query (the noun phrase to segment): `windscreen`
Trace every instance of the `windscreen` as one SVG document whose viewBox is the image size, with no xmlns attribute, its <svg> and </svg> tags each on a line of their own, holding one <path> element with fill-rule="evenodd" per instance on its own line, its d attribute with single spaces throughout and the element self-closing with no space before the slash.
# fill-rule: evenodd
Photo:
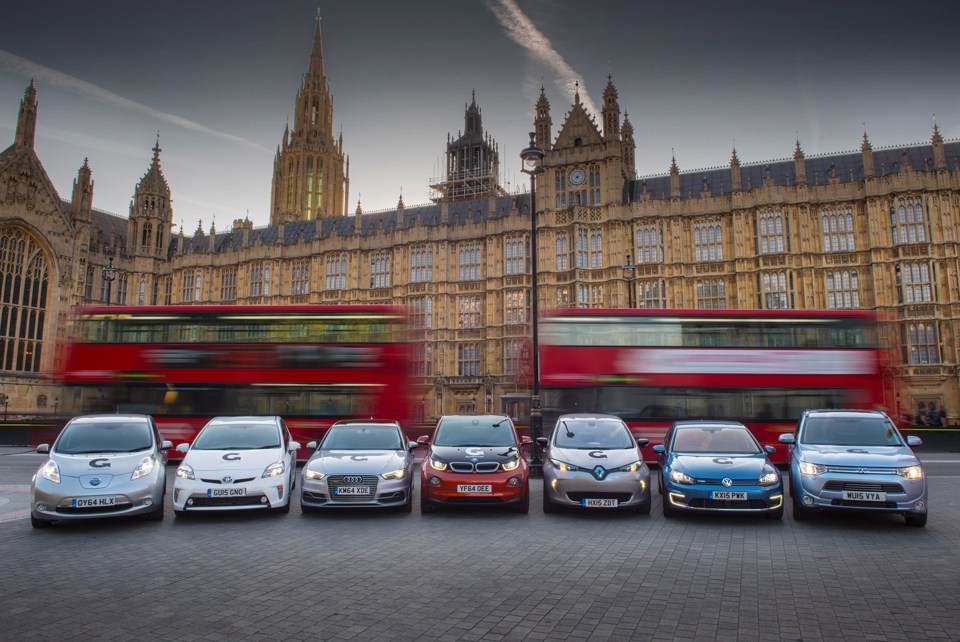
<svg viewBox="0 0 960 642">
<path fill-rule="evenodd" d="M 227 423 L 209 424 L 202 430 L 193 444 L 192 448 L 200 450 L 245 450 L 275 448 L 280 447 L 280 434 L 276 425 L 260 423 Z"/>
<path fill-rule="evenodd" d="M 335 426 L 330 428 L 321 444 L 320 448 L 326 450 L 399 450 L 403 449 L 399 431 L 393 426 Z"/>
<path fill-rule="evenodd" d="M 72 422 L 65 428 L 56 445 L 56 451 L 63 454 L 77 454 L 111 452 L 134 452 L 151 448 L 153 444 L 151 427 L 147 421 L 107 421 L 86 421 Z"/>
<path fill-rule="evenodd" d="M 677 427 L 673 439 L 672 451 L 680 453 L 715 453 L 738 454 L 755 454 L 761 452 L 758 443 L 745 428 L 734 427 L 698 426 Z"/>
<path fill-rule="evenodd" d="M 860 446 L 902 446 L 902 441 L 892 422 L 885 417 L 877 415 L 851 416 L 836 415 L 834 416 L 811 416 L 806 420 L 800 439 L 801 443 L 815 445 Z"/>
<path fill-rule="evenodd" d="M 607 448 L 612 449 L 622 449 L 634 447 L 634 442 L 624 422 L 614 420 L 577 419 L 567 419 L 558 421 L 555 432 L 557 446 L 562 448 L 585 449 Z"/>
<path fill-rule="evenodd" d="M 438 426 L 433 444 L 437 446 L 463 447 L 468 446 L 516 446 L 516 441 L 514 431 L 508 418 L 495 416 L 480 416 L 478 417 L 467 417 L 445 418 Z"/>
</svg>

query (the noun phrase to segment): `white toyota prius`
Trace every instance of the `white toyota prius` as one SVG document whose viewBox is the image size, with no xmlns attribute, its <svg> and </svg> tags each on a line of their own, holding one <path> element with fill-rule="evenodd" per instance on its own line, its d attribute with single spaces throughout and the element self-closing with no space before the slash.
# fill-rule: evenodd
<svg viewBox="0 0 960 642">
<path fill-rule="evenodd" d="M 199 433 L 192 444 L 179 444 L 176 450 L 186 454 L 175 475 L 173 503 L 175 516 L 182 516 L 187 512 L 225 510 L 266 509 L 288 512 L 296 477 L 296 454 L 301 444 L 291 440 L 289 430 L 279 416 L 247 416 L 243 417 L 217 417 L 210 420 Z"/>
</svg>

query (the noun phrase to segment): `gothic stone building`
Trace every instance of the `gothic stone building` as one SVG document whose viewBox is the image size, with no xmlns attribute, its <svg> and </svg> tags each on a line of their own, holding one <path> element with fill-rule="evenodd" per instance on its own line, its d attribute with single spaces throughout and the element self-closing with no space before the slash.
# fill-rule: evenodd
<svg viewBox="0 0 960 642">
<path fill-rule="evenodd" d="M 434 202 L 372 213 L 348 212 L 349 168 L 342 137 L 332 136 L 333 100 L 325 77 L 318 19 L 308 71 L 298 92 L 293 129 L 286 128 L 275 157 L 269 227 L 254 228 L 248 220 L 236 220 L 231 230 L 172 234 L 174 196 L 161 171 L 159 140 L 144 178 L 135 187 L 127 218 L 93 210 L 93 174 L 86 162 L 80 167 L 69 202 L 58 196 L 34 150 L 38 89 L 31 83 L 23 97 L 14 143 L 0 154 L 0 380 L 13 416 L 71 411 L 72 395 L 51 378 L 72 305 L 103 302 L 152 305 L 191 303 L 398 303 L 407 306 L 424 339 L 416 349 L 417 404 L 424 419 L 444 413 L 489 410 L 526 416 L 530 374 L 523 369 L 530 331 L 531 278 L 529 194 L 509 195 L 499 186 L 499 149 L 485 131 L 475 98 L 466 108 L 463 133 L 448 137 L 446 174 L 432 183 Z M 933 403 L 953 415 L 960 413 L 960 262 L 960 142 L 945 142 L 935 125 L 929 143 L 874 150 L 864 132 L 859 150 L 806 158 L 798 141 L 791 159 L 741 164 L 735 149 L 727 167 L 681 173 L 674 158 L 666 175 L 636 178 L 634 132 L 608 75 L 599 122 L 585 111 L 577 92 L 556 133 L 544 91 L 535 105 L 534 138 L 546 153 L 537 191 L 538 302 L 541 310 L 562 306 L 700 308 L 872 309 L 882 313 L 881 338 L 896 350 L 897 362 L 884 373 L 892 385 L 888 408 L 904 415 Z M 118 270 L 112 282 L 103 278 L 110 264 Z"/>
</svg>

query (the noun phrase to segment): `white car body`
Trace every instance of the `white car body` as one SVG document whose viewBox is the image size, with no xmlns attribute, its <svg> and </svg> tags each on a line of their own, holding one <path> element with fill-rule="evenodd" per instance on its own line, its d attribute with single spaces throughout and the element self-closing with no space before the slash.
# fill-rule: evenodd
<svg viewBox="0 0 960 642">
<path fill-rule="evenodd" d="M 296 475 L 296 453 L 300 445 L 290 439 L 288 430 L 279 417 L 219 417 L 211 420 L 198 435 L 194 445 L 201 440 L 202 434 L 218 421 L 220 425 L 231 422 L 274 422 L 280 435 L 279 446 L 267 448 L 237 448 L 215 449 L 184 448 L 185 444 L 178 445 L 178 450 L 185 453 L 174 481 L 173 504 L 176 516 L 184 512 L 265 509 L 288 510 Z M 267 469 L 279 463 L 283 470 L 267 475 Z M 188 478 L 187 469 L 194 478 Z"/>
</svg>

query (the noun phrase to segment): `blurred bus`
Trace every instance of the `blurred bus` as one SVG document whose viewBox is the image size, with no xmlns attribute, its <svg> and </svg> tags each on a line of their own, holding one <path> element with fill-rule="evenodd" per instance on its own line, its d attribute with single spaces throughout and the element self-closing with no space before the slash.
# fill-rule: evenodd
<svg viewBox="0 0 960 642">
<path fill-rule="evenodd" d="M 372 417 L 399 420 L 403 426 L 411 420 L 411 354 L 405 312 L 399 307 L 368 305 L 201 305 L 133 307 L 121 306 L 82 307 L 75 310 L 73 340 L 67 347 L 62 381 L 74 386 L 71 410 L 76 413 L 133 412 L 154 415 L 164 437 L 178 443 L 191 440 L 210 417 L 221 415 L 281 415 L 296 440 L 304 444 L 320 437 L 328 426 L 339 419 Z"/>
<path fill-rule="evenodd" d="M 636 436 L 649 438 L 651 445 L 662 442 L 666 429 L 677 419 L 719 419 L 740 421 L 753 431 L 761 444 L 777 446 L 773 461 L 785 462 L 785 449 L 777 440 L 779 434 L 793 431 L 804 408 L 883 408 L 884 394 L 875 315 L 865 311 L 590 309 L 558 309 L 545 315 L 540 326 L 540 379 L 545 432 L 549 431 L 559 414 L 573 412 L 603 412 L 618 415 L 626 421 Z"/>
</svg>

